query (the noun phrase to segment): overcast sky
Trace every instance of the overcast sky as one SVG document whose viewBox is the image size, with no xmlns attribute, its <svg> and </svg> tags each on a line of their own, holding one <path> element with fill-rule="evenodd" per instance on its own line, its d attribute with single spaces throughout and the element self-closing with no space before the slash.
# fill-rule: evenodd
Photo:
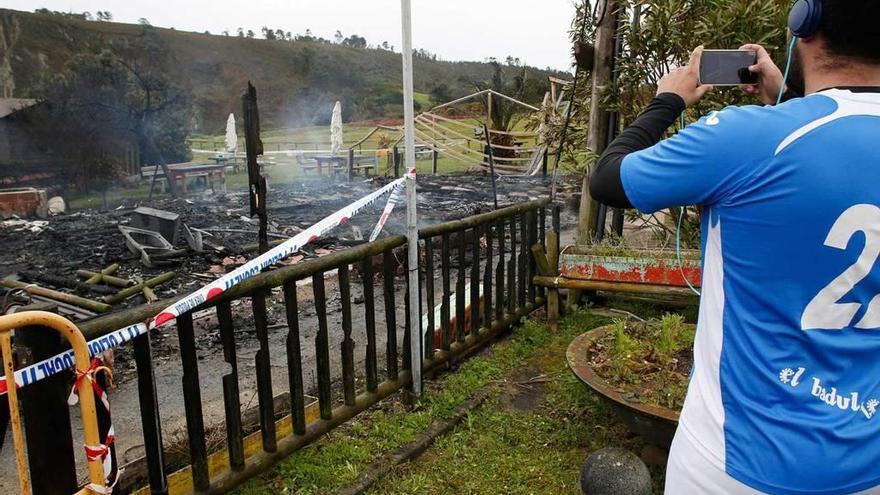
<svg viewBox="0 0 880 495">
<path fill-rule="evenodd" d="M 106 10 L 112 13 L 115 21 L 133 23 L 143 16 L 156 26 L 218 34 L 225 30 L 235 33 L 236 28 L 252 29 L 259 34 L 262 25 L 299 34 L 310 28 L 314 35 L 332 39 L 337 28 L 346 35 L 358 33 L 374 45 L 386 40 L 399 51 L 401 37 L 400 24 L 400 2 L 396 0 L 249 0 L 245 1 L 223 0 L 5 0 L 1 3 L 7 8 L 30 11 L 43 7 L 51 10 L 76 12 Z M 570 51 L 567 32 L 574 13 L 573 0 L 413 0 L 413 43 L 416 48 L 424 48 L 447 60 L 482 60 L 492 56 L 503 59 L 511 55 L 530 65 L 565 70 L 569 69 Z"/>
</svg>

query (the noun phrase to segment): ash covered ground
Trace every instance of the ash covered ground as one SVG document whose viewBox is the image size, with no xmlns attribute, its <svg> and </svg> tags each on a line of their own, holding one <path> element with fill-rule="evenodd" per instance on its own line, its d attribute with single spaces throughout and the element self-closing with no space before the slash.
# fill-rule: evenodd
<svg viewBox="0 0 880 495">
<path fill-rule="evenodd" d="M 0 221 L 0 238 L 4 247 L 0 255 L 0 278 L 22 273 L 39 273 L 78 281 L 75 271 L 79 269 L 97 271 L 113 263 L 120 264 L 118 277 L 147 279 L 168 271 L 177 272 L 177 278 L 154 289 L 157 296 L 163 298 L 186 293 L 236 267 L 252 256 L 243 249 L 257 241 L 257 220 L 248 218 L 248 199 L 246 191 L 232 191 L 225 194 L 203 193 L 177 199 L 161 199 L 150 203 L 126 204 L 110 211 L 82 210 L 51 217 L 45 227 L 32 229 L 26 225 L 5 226 Z M 288 238 L 354 200 L 386 184 L 387 177 L 352 182 L 316 181 L 269 186 L 268 211 L 270 240 Z M 141 205 L 178 213 L 183 224 L 215 232 L 205 240 L 220 249 L 207 248 L 203 253 L 189 252 L 152 268 L 146 267 L 126 248 L 118 226 L 130 224 L 131 211 Z M 440 176 L 420 176 L 418 180 L 419 221 L 422 226 L 460 218 L 493 210 L 492 183 L 486 173 L 472 173 Z M 305 248 L 293 260 L 309 259 L 363 241 L 373 229 L 384 204 L 384 197 L 376 206 Z M 499 207 L 549 196 L 549 179 L 501 176 L 497 178 Z M 398 204 L 381 235 L 405 233 L 405 205 Z M 560 177 L 559 200 L 572 202 L 577 181 Z M 143 296 L 134 296 L 113 309 L 144 303 Z M 65 288 L 42 284 L 62 291 L 78 293 Z M 182 236 L 177 248 L 187 248 Z M 94 297 L 87 292 L 78 292 L 84 297 Z M 25 282 L 40 282 L 22 277 Z"/>
</svg>

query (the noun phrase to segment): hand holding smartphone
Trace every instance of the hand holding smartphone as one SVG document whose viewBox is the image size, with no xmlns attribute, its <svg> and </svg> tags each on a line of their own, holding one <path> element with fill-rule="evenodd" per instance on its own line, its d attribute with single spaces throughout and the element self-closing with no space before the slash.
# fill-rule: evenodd
<svg viewBox="0 0 880 495">
<path fill-rule="evenodd" d="M 749 50 L 703 50 L 699 71 L 699 84 L 707 84 L 715 86 L 728 86 L 758 83 L 758 74 L 750 72 L 749 67 L 755 64 L 757 60 L 757 52 Z"/>
</svg>

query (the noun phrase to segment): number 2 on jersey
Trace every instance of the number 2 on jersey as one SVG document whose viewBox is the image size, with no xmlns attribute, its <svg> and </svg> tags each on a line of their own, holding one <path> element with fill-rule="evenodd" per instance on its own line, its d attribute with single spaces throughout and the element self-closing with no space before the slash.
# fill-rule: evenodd
<svg viewBox="0 0 880 495">
<path fill-rule="evenodd" d="M 857 302 L 843 303 L 838 302 L 869 274 L 880 254 L 880 208 L 867 204 L 859 204 L 849 208 L 835 221 L 828 234 L 824 244 L 837 249 L 845 250 L 852 236 L 859 232 L 863 232 L 866 238 L 865 245 L 856 262 L 835 278 L 810 301 L 803 312 L 801 323 L 802 330 L 825 329 L 842 329 L 851 325 L 854 317 L 863 304 Z M 880 293 L 872 298 L 864 315 L 855 325 L 856 329 L 880 328 Z"/>
</svg>

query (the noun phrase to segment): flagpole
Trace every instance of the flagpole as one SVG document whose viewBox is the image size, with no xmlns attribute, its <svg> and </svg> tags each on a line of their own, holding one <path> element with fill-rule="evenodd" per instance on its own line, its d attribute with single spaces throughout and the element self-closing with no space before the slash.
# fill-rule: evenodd
<svg viewBox="0 0 880 495">
<path fill-rule="evenodd" d="M 406 172 L 405 179 L 407 212 L 408 286 L 410 333 L 410 347 L 412 386 L 412 391 L 415 397 L 420 397 L 422 392 L 421 365 L 422 361 L 421 345 L 423 341 L 419 308 L 418 243 L 417 209 L 416 198 L 415 137 L 413 91 L 411 0 L 401 0 L 402 22 L 402 51 L 404 108 L 405 154 Z"/>
</svg>

